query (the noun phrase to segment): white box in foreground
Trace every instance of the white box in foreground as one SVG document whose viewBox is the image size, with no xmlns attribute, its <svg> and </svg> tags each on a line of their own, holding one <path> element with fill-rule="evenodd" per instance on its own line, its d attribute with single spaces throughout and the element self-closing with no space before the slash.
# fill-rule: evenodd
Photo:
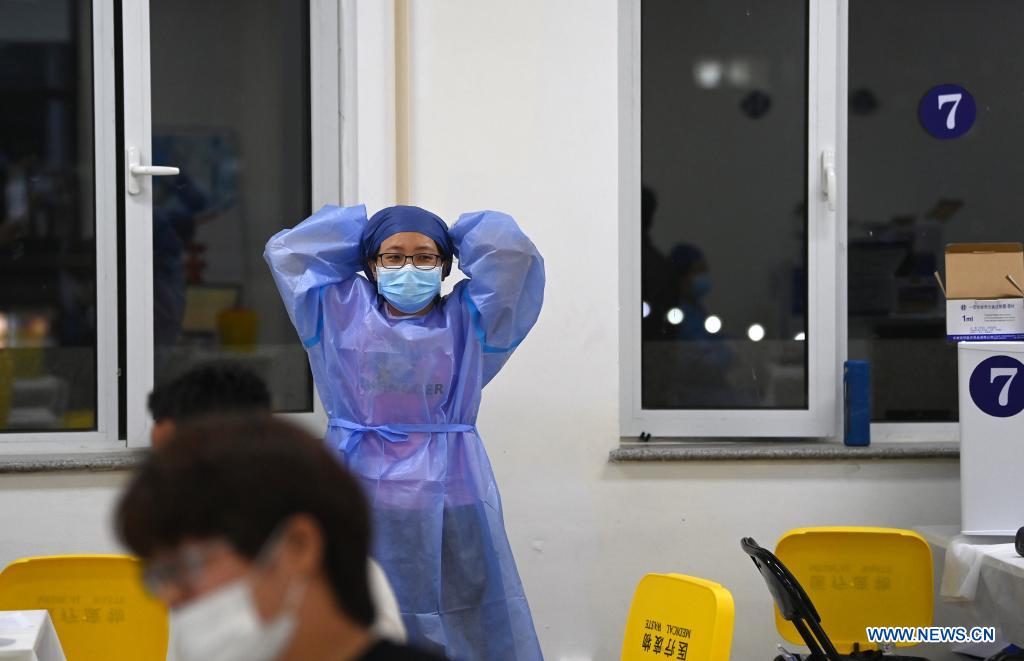
<svg viewBox="0 0 1024 661">
<path fill-rule="evenodd" d="M 958 345 L 958 379 L 960 426 L 961 531 L 969 535 L 1014 535 L 1024 524 L 1024 428 L 1024 342 L 963 342 Z"/>
</svg>

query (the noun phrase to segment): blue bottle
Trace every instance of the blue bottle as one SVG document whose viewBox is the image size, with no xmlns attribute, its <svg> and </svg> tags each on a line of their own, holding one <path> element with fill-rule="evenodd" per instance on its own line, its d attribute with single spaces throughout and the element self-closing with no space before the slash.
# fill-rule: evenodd
<svg viewBox="0 0 1024 661">
<path fill-rule="evenodd" d="M 871 409 L 870 402 L 871 395 L 870 388 L 870 366 L 868 361 L 858 360 L 849 360 L 844 364 L 845 416 L 844 443 L 849 446 L 867 446 L 870 442 Z"/>
</svg>

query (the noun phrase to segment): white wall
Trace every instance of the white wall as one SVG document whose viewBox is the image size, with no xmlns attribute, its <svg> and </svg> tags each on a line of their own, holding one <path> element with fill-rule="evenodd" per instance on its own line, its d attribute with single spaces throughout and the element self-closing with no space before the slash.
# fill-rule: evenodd
<svg viewBox="0 0 1024 661">
<path fill-rule="evenodd" d="M 102 553 L 119 552 L 110 530 L 110 519 L 118 490 L 125 481 L 126 474 L 118 472 L 96 473 L 52 473 L 0 476 L 0 566 L 4 566 L 13 560 L 28 556 L 75 553 Z"/>
<path fill-rule="evenodd" d="M 787 528 L 806 525 L 845 524 L 908 526 L 957 522 L 959 509 L 957 464 L 951 461 L 716 463 L 609 465 L 606 453 L 618 444 L 617 77 L 615 0 L 534 0 L 512 3 L 471 0 L 417 0 L 413 5 L 412 185 L 414 201 L 452 218 L 461 211 L 491 206 L 515 214 L 546 256 L 549 279 L 545 310 L 535 331 L 486 393 L 480 424 L 503 494 L 507 524 L 547 659 L 616 659 L 631 591 L 643 572 L 678 571 L 718 580 L 734 593 L 737 617 L 732 659 L 772 658 L 776 640 L 767 590 L 739 547 L 739 538 L 749 534 L 770 547 Z M 106 523 L 123 474 L 0 476 L 0 564 L 27 554 L 114 549 Z"/>
</svg>

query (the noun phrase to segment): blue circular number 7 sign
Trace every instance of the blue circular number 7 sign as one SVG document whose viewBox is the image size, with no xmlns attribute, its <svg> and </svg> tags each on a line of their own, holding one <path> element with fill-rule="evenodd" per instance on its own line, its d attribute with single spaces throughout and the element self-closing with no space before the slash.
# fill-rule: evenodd
<svg viewBox="0 0 1024 661">
<path fill-rule="evenodd" d="M 940 139 L 951 139 L 960 137 L 969 131 L 975 122 L 976 114 L 976 105 L 973 96 L 961 86 L 952 84 L 934 86 L 923 96 L 919 105 L 919 117 L 922 125 L 929 134 Z"/>
<path fill-rule="evenodd" d="M 1010 356 L 998 355 L 983 360 L 975 369 L 971 375 L 969 383 L 970 394 L 975 404 L 988 415 L 1002 418 L 1015 416 L 1024 410 L 1024 364 Z"/>
</svg>

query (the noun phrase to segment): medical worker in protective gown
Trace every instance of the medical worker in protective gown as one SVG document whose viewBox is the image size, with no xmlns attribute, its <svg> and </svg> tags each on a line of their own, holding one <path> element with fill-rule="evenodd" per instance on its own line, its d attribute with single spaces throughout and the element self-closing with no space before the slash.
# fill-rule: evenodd
<svg viewBox="0 0 1024 661">
<path fill-rule="evenodd" d="M 438 216 L 417 207 L 399 206 L 383 209 L 367 221 L 365 207 L 325 207 L 292 229 L 279 232 L 267 244 L 265 255 L 289 314 L 308 353 L 313 375 L 329 419 L 326 441 L 362 481 L 374 510 L 375 556 L 392 580 L 411 642 L 454 659 L 507 661 L 542 659 L 531 615 L 505 532 L 498 488 L 476 425 L 482 389 L 494 377 L 537 320 L 542 305 L 545 277 L 542 256 L 509 215 L 488 211 L 463 214 L 450 230 Z M 441 279 L 450 272 L 454 256 L 465 276 L 448 296 L 440 297 Z"/>
</svg>

